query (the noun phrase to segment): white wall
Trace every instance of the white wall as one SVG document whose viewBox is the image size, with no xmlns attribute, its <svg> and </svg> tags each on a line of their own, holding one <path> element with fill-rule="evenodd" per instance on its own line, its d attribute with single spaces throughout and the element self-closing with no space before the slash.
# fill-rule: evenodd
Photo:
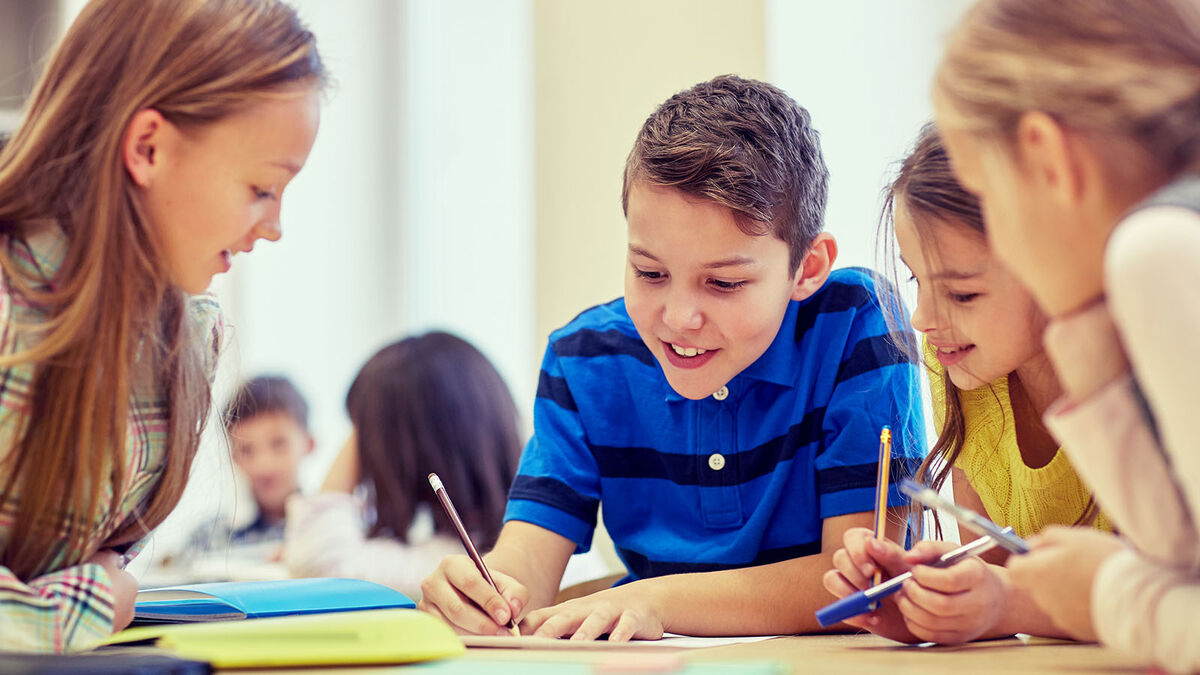
<svg viewBox="0 0 1200 675">
<path fill-rule="evenodd" d="M 484 350 L 503 374 L 521 411 L 530 414 L 538 369 L 528 348 L 534 338 L 534 109 L 532 8 L 529 0 L 409 0 L 400 28 L 409 45 L 401 58 L 406 67 L 400 106 L 409 113 L 400 150 L 405 188 L 400 192 L 407 238 L 403 259 L 402 295 L 407 299 L 404 323 L 408 331 L 439 327 L 457 332 Z"/>
<path fill-rule="evenodd" d="M 768 77 L 809 110 L 821 137 L 825 158 L 831 173 L 826 225 L 840 243 L 839 266 L 876 266 L 875 232 L 880 210 L 880 191 L 889 180 L 893 163 L 901 159 L 915 138 L 920 126 L 932 117 L 929 94 L 933 72 L 942 48 L 943 35 L 968 5 L 970 0 L 907 0 L 903 2 L 864 0 L 815 1 L 766 0 Z"/>
</svg>

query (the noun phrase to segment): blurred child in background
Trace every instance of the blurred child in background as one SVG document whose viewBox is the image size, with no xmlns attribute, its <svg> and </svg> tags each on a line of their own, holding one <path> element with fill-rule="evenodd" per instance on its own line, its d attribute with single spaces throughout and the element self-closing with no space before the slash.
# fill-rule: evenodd
<svg viewBox="0 0 1200 675">
<path fill-rule="evenodd" d="M 203 524 L 194 530 L 184 551 L 170 561 L 170 565 L 193 569 L 184 573 L 192 581 L 227 576 L 230 571 L 221 569 L 225 561 L 258 562 L 279 562 L 282 556 L 287 499 L 300 491 L 299 472 L 302 462 L 313 452 L 314 440 L 308 428 L 308 404 L 290 380 L 280 376 L 260 376 L 243 383 L 226 404 L 223 415 L 232 460 L 248 486 L 253 500 L 247 504 L 239 500 L 228 518 Z M 212 558 L 218 567 L 210 573 L 203 570 L 200 560 Z"/>
<path fill-rule="evenodd" d="M 521 448 L 518 413 L 502 377 L 484 355 L 463 339 L 440 331 L 403 339 L 380 350 L 363 366 L 351 386 L 345 403 L 354 429 L 333 464 L 318 496 L 296 497 L 288 502 L 286 564 L 295 576 L 339 576 L 365 579 L 388 585 L 417 598 L 421 580 L 447 555 L 463 552 L 462 544 L 427 483 L 428 473 L 438 472 L 475 544 L 485 551 L 496 541 Z"/>
</svg>

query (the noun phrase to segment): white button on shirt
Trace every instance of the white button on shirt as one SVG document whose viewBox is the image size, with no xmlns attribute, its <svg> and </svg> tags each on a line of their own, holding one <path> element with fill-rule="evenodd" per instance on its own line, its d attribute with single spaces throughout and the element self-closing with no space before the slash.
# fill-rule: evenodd
<svg viewBox="0 0 1200 675">
<path fill-rule="evenodd" d="M 715 400 L 719 401 L 723 401 L 728 397 L 729 393 L 727 386 L 723 386 L 719 389 L 712 395 Z"/>
<path fill-rule="evenodd" d="M 708 464 L 711 469 L 715 471 L 720 471 L 725 465 L 725 458 L 719 453 L 713 453 L 708 460 Z"/>
</svg>

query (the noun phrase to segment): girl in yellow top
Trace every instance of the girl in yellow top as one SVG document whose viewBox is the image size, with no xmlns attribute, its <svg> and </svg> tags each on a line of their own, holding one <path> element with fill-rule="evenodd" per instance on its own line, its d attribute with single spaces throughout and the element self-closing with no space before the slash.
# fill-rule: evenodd
<svg viewBox="0 0 1200 675">
<path fill-rule="evenodd" d="M 1021 445 L 1030 435 L 1045 433 L 1020 376 L 1021 367 L 992 381 L 989 385 L 967 390 L 954 385 L 950 372 L 939 360 L 939 350 L 926 339 L 924 359 L 929 372 L 935 429 L 947 431 L 946 418 L 953 418 L 953 438 L 943 433 L 930 456 L 948 460 L 957 451 L 956 457 L 935 470 L 928 459 L 919 478 L 943 483 L 947 475 L 951 475 L 956 501 L 986 515 L 993 521 L 1012 528 L 1022 537 L 1032 536 L 1049 524 L 1073 525 L 1087 522 L 1104 531 L 1112 529 L 1106 517 L 1098 511 L 1089 489 L 1079 478 L 1062 448 L 1042 447 L 1040 455 L 1030 451 L 1030 444 Z M 957 400 L 947 401 L 946 392 L 949 387 Z M 996 550 L 992 558 L 1001 560 L 1006 553 Z M 964 542 L 975 536 L 963 532 Z"/>
<path fill-rule="evenodd" d="M 1050 525 L 1088 523 L 1110 529 L 1064 454 L 1041 422 L 1042 413 L 1062 392 L 1039 339 L 1045 320 L 1030 295 L 990 253 L 979 202 L 956 182 L 938 132 L 927 126 L 886 194 L 883 225 L 892 224 L 902 259 L 918 285 L 918 300 L 910 321 L 923 335 L 938 438 L 916 477 L 938 488 L 950 477 L 957 503 L 983 513 L 1002 526 L 1010 526 L 1023 537 Z M 869 586 L 878 567 L 892 577 L 911 568 L 915 577 L 876 611 L 846 622 L 898 641 L 956 643 L 1019 632 L 1055 636 L 1061 634 L 1025 594 L 1013 589 L 1003 564 L 1006 554 L 1001 550 L 941 570 L 921 565 L 955 546 L 941 541 L 923 541 L 907 553 L 895 543 L 877 541 L 869 529 L 848 530 L 824 584 L 839 598 Z M 969 531 L 959 530 L 963 542 L 976 538 Z"/>
</svg>

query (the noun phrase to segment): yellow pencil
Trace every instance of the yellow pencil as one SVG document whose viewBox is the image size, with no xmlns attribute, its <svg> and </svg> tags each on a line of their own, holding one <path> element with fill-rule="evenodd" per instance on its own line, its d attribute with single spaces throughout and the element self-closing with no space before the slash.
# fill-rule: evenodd
<svg viewBox="0 0 1200 675">
<path fill-rule="evenodd" d="M 885 426 L 881 429 L 879 452 L 879 461 L 877 475 L 877 493 L 875 507 L 875 538 L 882 541 L 886 536 L 887 512 L 887 497 L 890 479 L 890 458 L 891 432 L 889 426 Z M 877 568 L 873 580 L 874 585 L 878 585 L 882 579 L 882 571 Z"/>
</svg>

